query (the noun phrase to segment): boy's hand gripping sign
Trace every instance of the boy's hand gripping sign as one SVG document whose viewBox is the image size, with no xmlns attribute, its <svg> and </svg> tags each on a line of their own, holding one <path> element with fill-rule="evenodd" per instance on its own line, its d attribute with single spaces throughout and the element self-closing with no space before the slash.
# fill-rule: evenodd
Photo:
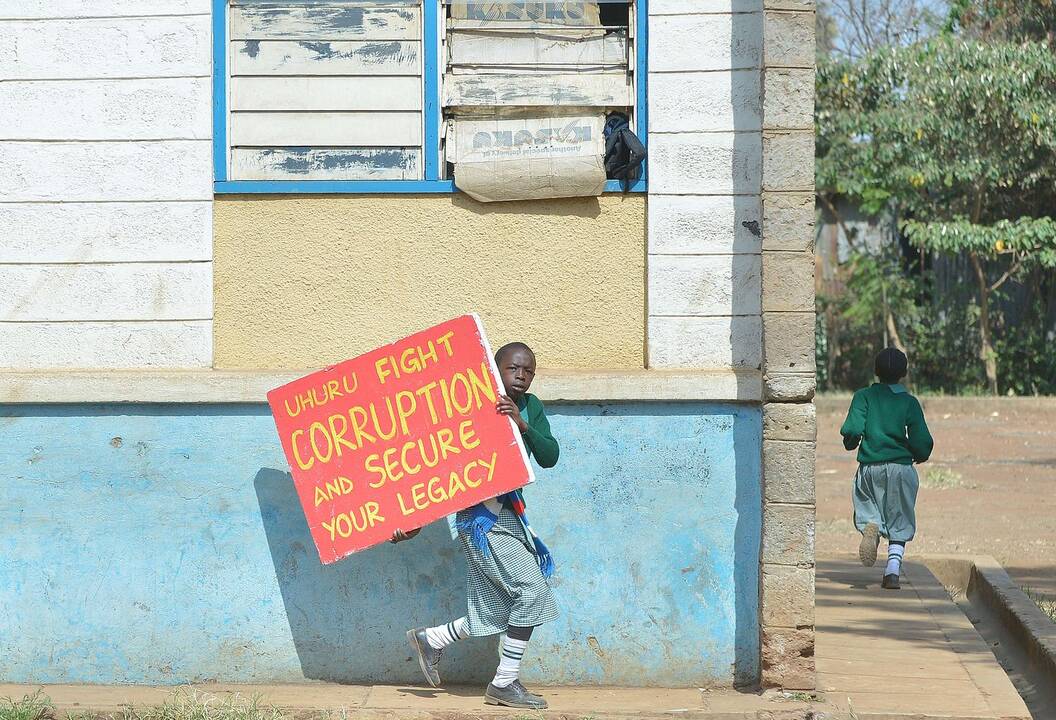
<svg viewBox="0 0 1056 720">
<path fill-rule="evenodd" d="M 533 477 L 520 437 L 510 419 L 496 412 L 496 402 L 504 391 L 478 316 L 468 314 L 275 389 L 267 396 L 301 502 L 322 563 L 331 563 L 354 552 L 390 539 L 396 530 L 413 530 L 447 515 L 532 482 Z"/>
</svg>

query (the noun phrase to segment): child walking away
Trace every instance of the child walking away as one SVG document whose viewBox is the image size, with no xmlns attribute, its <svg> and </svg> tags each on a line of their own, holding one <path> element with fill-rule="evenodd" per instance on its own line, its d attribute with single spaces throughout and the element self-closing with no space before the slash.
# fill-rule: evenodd
<svg viewBox="0 0 1056 720">
<path fill-rule="evenodd" d="M 558 617 L 558 607 L 547 581 L 555 570 L 551 554 L 529 525 L 522 494 L 519 489 L 457 513 L 452 528 L 467 561 L 467 615 L 437 627 L 412 629 L 407 634 L 429 686 L 440 686 L 438 667 L 445 647 L 468 637 L 506 633 L 500 645 L 500 660 L 496 673 L 485 693 L 485 703 L 525 709 L 546 709 L 545 699 L 528 691 L 519 681 L 520 666 L 534 628 Z M 534 353 L 524 343 L 511 343 L 500 348 L 495 357 L 506 393 L 498 398 L 497 411 L 513 419 L 520 431 L 528 452 L 543 469 L 557 465 L 559 445 L 552 435 L 541 400 L 527 392 L 537 371 Z M 391 541 L 398 542 L 418 535 L 417 530 L 405 533 L 397 531 Z"/>
<path fill-rule="evenodd" d="M 853 494 L 854 522 L 862 537 L 859 548 L 860 561 L 867 567 L 875 565 L 880 536 L 888 539 L 888 560 L 881 586 L 886 589 L 900 589 L 899 577 L 906 544 L 915 536 L 915 505 L 919 482 L 913 464 L 926 462 L 932 452 L 933 442 L 919 402 L 899 382 L 907 374 L 908 364 L 906 356 L 896 348 L 885 348 L 875 359 L 875 372 L 880 381 L 855 393 L 846 420 L 841 428 L 845 448 L 850 451 L 857 448 L 859 467 L 855 478 Z"/>
</svg>

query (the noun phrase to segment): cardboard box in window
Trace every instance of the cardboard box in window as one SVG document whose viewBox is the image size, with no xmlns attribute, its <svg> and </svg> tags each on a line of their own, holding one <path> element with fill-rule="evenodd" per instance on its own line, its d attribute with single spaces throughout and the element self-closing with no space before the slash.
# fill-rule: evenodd
<svg viewBox="0 0 1056 720">
<path fill-rule="evenodd" d="M 550 0 L 535 2 L 497 2 L 489 0 L 452 0 L 450 17 L 458 22 L 459 27 L 475 26 L 480 27 L 505 24 L 518 25 L 596 26 L 600 25 L 600 13 L 598 3 L 579 0 Z"/>
<path fill-rule="evenodd" d="M 454 181 L 458 189 L 483 202 L 601 195 L 604 190 L 606 179 L 604 164 L 604 115 L 594 115 L 501 119 L 455 119 L 448 143 L 448 158 L 455 166 Z"/>
</svg>

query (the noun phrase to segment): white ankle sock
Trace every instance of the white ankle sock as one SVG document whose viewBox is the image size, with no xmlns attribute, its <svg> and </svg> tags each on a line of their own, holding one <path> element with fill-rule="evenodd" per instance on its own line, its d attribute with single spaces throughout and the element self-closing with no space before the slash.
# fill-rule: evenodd
<svg viewBox="0 0 1056 720">
<path fill-rule="evenodd" d="M 504 636 L 500 648 L 500 661 L 492 685 L 498 688 L 505 688 L 518 679 L 520 665 L 529 641 L 516 640 Z"/>
<path fill-rule="evenodd" d="M 884 575 L 891 575 L 889 574 L 899 575 L 905 550 L 905 544 L 889 544 L 888 549 L 888 560 Z"/>
<path fill-rule="evenodd" d="M 468 627 L 468 621 L 467 617 L 462 617 L 440 626 L 426 629 L 426 634 L 427 640 L 430 646 L 435 649 L 441 649 L 469 636 Z"/>
</svg>

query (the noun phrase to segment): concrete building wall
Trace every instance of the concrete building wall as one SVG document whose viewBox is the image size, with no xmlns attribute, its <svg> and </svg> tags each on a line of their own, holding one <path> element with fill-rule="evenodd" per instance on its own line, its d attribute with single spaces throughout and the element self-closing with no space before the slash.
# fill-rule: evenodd
<svg viewBox="0 0 1056 720">
<path fill-rule="evenodd" d="M 0 304 L 0 415 L 9 431 L 0 445 L 0 468 L 8 471 L 0 514 L 0 598 L 17 612 L 0 619 L 0 634 L 18 641 L 0 660 L 0 680 L 175 683 L 187 680 L 416 679 L 401 642 L 407 617 L 430 623 L 459 614 L 464 570 L 441 528 L 430 528 L 411 552 L 381 546 L 326 568 L 318 566 L 262 397 L 309 368 L 334 362 L 465 311 L 481 313 L 493 344 L 521 338 L 537 348 L 542 366 L 538 386 L 564 450 L 563 462 L 528 492 L 534 520 L 557 554 L 563 619 L 542 631 L 529 674 L 533 680 L 668 685 L 748 683 L 813 688 L 813 284 L 811 280 L 813 5 L 802 0 L 652 0 L 649 7 L 649 193 L 481 206 L 461 195 L 221 196 L 212 201 L 209 115 L 209 10 L 206 0 L 103 0 L 93 3 L 0 0 L 0 99 L 15 115 L 0 122 L 0 250 L 0 281 L 11 290 Z M 465 644 L 465 680 L 481 678 L 494 663 L 492 645 Z"/>
<path fill-rule="evenodd" d="M 211 364 L 211 231 L 210 4 L 208 0 L 102 0 L 95 2 L 1 0 L 0 13 L 0 143 L 0 286 L 0 367 L 82 367 L 207 366 Z"/>
<path fill-rule="evenodd" d="M 738 0 L 698 3 L 663 0 L 650 5 L 650 164 L 648 361 L 651 367 L 744 367 L 764 371 L 764 501 L 760 589 L 763 685 L 813 688 L 814 407 L 813 119 L 814 6 L 810 0 Z"/>
<path fill-rule="evenodd" d="M 407 626 L 444 622 L 465 613 L 465 564 L 444 523 L 435 523 L 408 545 L 374 547 L 329 566 L 320 566 L 266 405 L 5 405 L 0 410 L 6 441 L 0 445 L 0 467 L 19 470 L 5 481 L 0 516 L 1 679 L 5 682 L 179 683 L 193 681 L 371 681 L 418 683 L 421 676 L 403 637 Z M 527 492 L 534 526 L 554 551 L 559 569 L 553 584 L 563 616 L 534 634 L 525 677 L 533 682 L 690 686 L 754 681 L 758 670 L 759 437 L 762 421 L 757 407 L 718 403 L 599 402 L 549 406 L 552 429 L 562 444 L 562 461 L 554 470 L 538 470 L 538 480 Z M 461 642 L 444 662 L 446 680 L 484 681 L 495 668 L 495 640 Z"/>
<path fill-rule="evenodd" d="M 761 564 L 761 678 L 763 685 L 814 689 L 814 539 L 815 517 L 814 470 L 816 428 L 813 398 L 815 393 L 813 208 L 814 172 L 814 5 L 812 0 L 765 0 L 763 38 L 762 278 L 764 412 L 763 451 L 763 530 Z"/>
<path fill-rule="evenodd" d="M 218 198 L 215 207 L 215 365 L 219 368 L 309 368 L 335 363 L 471 310 L 481 315 L 494 347 L 515 339 L 531 343 L 544 367 L 641 369 L 644 365 L 645 199 L 639 194 L 531 202 L 483 204 L 458 195 L 239 197 Z"/>
<path fill-rule="evenodd" d="M 760 368 L 760 335 L 761 259 L 760 206 L 762 9 L 761 0 L 692 3 L 669 0 L 650 3 L 649 110 L 650 133 L 648 365 L 658 368 Z"/>
</svg>

